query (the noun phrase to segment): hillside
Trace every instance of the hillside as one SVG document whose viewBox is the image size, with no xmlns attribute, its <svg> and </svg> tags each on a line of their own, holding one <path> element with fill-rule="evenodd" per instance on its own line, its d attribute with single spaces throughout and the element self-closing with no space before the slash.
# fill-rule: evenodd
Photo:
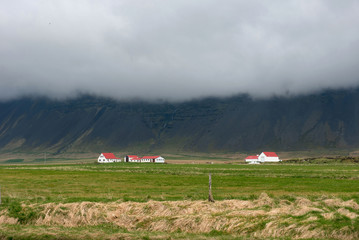
<svg viewBox="0 0 359 240">
<path fill-rule="evenodd" d="M 71 151 L 109 151 L 136 150 L 142 152 L 150 152 L 162 150 L 172 151 L 221 152 L 252 151 L 267 149 L 278 151 L 287 151 L 320 148 L 332 148 L 343 149 L 359 147 L 359 89 L 354 90 L 346 90 L 326 91 L 321 93 L 291 98 L 274 98 L 263 100 L 254 100 L 244 95 L 221 99 L 210 98 L 179 103 L 118 102 L 114 100 L 89 96 L 63 101 L 57 101 L 41 98 L 24 98 L 0 103 L 0 149 L 4 151 L 22 150 L 62 152 Z"/>
</svg>

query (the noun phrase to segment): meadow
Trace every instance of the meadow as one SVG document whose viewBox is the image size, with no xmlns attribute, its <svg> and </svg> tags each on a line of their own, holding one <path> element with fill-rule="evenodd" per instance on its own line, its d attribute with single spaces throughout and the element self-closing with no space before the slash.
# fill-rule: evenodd
<svg viewBox="0 0 359 240">
<path fill-rule="evenodd" d="M 24 239 L 31 238 L 76 239 L 88 231 L 97 233 L 86 237 L 97 239 L 112 238 L 117 234 L 119 239 L 146 238 L 200 238 L 227 239 L 252 236 L 267 237 L 279 237 L 283 228 L 302 223 L 304 219 L 312 219 L 300 235 L 310 238 L 355 239 L 359 232 L 359 209 L 356 209 L 359 202 L 359 164 L 275 164 L 255 165 L 233 164 L 160 164 L 114 163 L 110 164 L 7 165 L 0 166 L 0 180 L 1 194 L 0 217 L 1 229 L 4 233 L 0 238 L 6 239 L 10 236 Z M 132 216 L 133 212 L 137 212 L 136 217 L 114 224 L 122 215 L 110 221 L 108 212 L 118 208 L 131 208 L 126 216 Z M 58 222 L 58 213 L 65 219 L 70 219 L 71 211 L 82 213 L 77 220 L 71 219 L 65 232 L 63 222 Z M 208 173 L 212 173 L 212 192 L 217 205 L 208 205 Z M 265 229 L 269 223 L 276 224 L 277 233 L 264 235 L 258 231 Z M 209 223 L 197 231 L 191 224 L 199 224 L 202 220 L 195 219 L 201 216 L 204 220 L 213 219 L 213 226 Z M 244 222 L 252 221 L 254 225 L 248 230 L 238 222 L 232 226 L 229 222 L 234 219 Z M 307 234 L 314 222 L 322 222 L 311 236 Z M 194 219 L 189 219 L 180 212 L 185 210 L 190 212 Z M 287 211 L 288 217 L 271 213 L 275 211 Z M 50 225 L 56 234 L 49 236 L 47 230 Z M 202 216 L 198 208 L 204 209 L 210 215 Z M 284 239 L 293 237 L 300 233 L 295 232 L 290 235 L 283 235 Z M 187 219 L 183 226 L 176 222 L 183 218 Z M 229 217 L 231 209 L 239 215 Z M 242 211 L 257 211 L 246 216 Z M 295 216 L 299 210 L 305 211 L 303 215 Z M 335 217 L 326 219 L 324 214 L 331 214 Z M 14 234 L 19 228 L 24 235 Z M 88 220 L 90 208 L 94 215 Z M 338 205 L 330 205 L 329 201 L 334 201 Z M 158 216 L 149 220 L 148 215 Z M 273 220 L 273 215 L 282 217 Z M 144 218 L 135 220 L 139 215 Z M 338 214 L 343 210 L 346 214 Z M 341 234 L 333 236 L 333 232 Z M 222 224 L 217 223 L 221 218 Z M 159 225 L 153 226 L 156 221 Z"/>
</svg>

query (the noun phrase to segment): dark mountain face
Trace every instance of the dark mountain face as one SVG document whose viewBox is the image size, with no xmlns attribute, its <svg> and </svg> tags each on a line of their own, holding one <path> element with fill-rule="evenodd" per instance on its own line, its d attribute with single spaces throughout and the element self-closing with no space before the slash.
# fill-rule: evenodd
<svg viewBox="0 0 359 240">
<path fill-rule="evenodd" d="M 86 96 L 77 99 L 60 102 L 46 99 L 34 99 L 28 98 L 0 103 L 0 150 L 44 150 L 57 152 L 74 151 L 114 151 L 133 150 L 144 152 L 163 150 L 170 151 L 193 151 L 206 152 L 270 150 L 276 151 L 283 150 L 306 150 L 314 148 L 346 148 L 359 147 L 359 90 L 339 90 L 337 91 L 327 91 L 319 94 L 290 98 L 274 98 L 266 100 L 253 100 L 246 96 L 240 96 L 224 99 L 206 99 L 174 104 L 168 103 L 161 103 L 155 104 L 140 102 L 125 103 L 107 99 Z"/>
</svg>

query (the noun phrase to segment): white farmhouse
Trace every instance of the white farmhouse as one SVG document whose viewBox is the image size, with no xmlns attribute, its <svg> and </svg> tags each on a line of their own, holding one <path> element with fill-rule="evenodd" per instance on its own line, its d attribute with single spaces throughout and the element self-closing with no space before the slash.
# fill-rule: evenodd
<svg viewBox="0 0 359 240">
<path fill-rule="evenodd" d="M 113 153 L 101 153 L 98 159 L 98 163 L 106 163 L 121 162 L 121 159 L 116 157 L 115 156 Z"/>
<path fill-rule="evenodd" d="M 259 161 L 262 162 L 279 162 L 281 161 L 278 156 L 275 152 L 262 152 L 258 157 Z"/>
<path fill-rule="evenodd" d="M 160 163 L 164 163 L 165 161 L 165 159 L 163 157 L 159 156 L 145 156 L 141 158 L 141 162 L 147 162 Z"/>
</svg>

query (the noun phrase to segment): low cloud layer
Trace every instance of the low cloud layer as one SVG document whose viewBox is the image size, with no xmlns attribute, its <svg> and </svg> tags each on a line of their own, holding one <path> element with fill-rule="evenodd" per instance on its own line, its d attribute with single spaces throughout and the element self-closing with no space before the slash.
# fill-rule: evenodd
<svg viewBox="0 0 359 240">
<path fill-rule="evenodd" d="M 288 95 L 308 93 L 327 88 L 338 88 L 355 87 L 359 85 L 359 2 L 355 0 L 338 1 L 334 0 L 293 0 L 283 1 L 231 0 L 225 1 L 203 0 L 156 0 L 88 1 L 84 0 L 38 1 L 16 0 L 12 1 L 0 0 L 0 99 L 10 99 L 28 95 L 48 96 L 61 99 L 84 94 L 91 94 L 119 99 L 143 99 L 148 100 L 165 99 L 178 101 L 209 96 L 227 96 L 246 92 L 255 97 L 266 97 L 274 95 Z"/>
</svg>

